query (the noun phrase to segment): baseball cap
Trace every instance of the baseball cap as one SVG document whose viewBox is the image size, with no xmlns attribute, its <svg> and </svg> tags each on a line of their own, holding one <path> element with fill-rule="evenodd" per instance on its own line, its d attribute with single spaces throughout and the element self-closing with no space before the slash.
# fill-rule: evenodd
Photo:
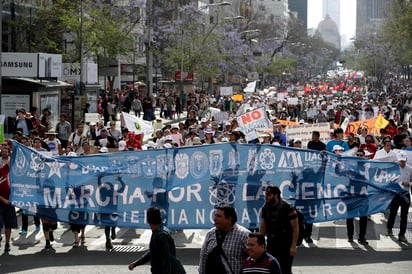
<svg viewBox="0 0 412 274">
<path fill-rule="evenodd" d="M 342 146 L 338 145 L 334 145 L 332 150 L 335 151 L 344 151 L 344 148 Z"/>
<path fill-rule="evenodd" d="M 296 140 L 295 138 L 293 142 L 296 143 L 300 142 L 301 144 L 302 140 L 300 138 L 296 138 Z"/>
<path fill-rule="evenodd" d="M 400 152 L 397 156 L 398 161 L 407 161 L 407 154 L 404 152 Z"/>
<path fill-rule="evenodd" d="M 122 141 L 119 141 L 118 146 L 118 150 L 120 151 L 124 151 L 126 147 L 126 143 L 123 139 Z"/>
<path fill-rule="evenodd" d="M 108 151 L 109 151 L 107 147 L 101 147 L 99 151 L 99 152 L 104 153 L 108 153 Z"/>
<path fill-rule="evenodd" d="M 165 143 L 163 146 L 163 147 L 168 149 L 173 147 L 173 145 L 169 143 Z"/>
</svg>

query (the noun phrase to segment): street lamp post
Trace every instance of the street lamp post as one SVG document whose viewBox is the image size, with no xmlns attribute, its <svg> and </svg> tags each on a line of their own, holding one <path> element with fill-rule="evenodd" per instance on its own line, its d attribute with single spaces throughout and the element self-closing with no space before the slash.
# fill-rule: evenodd
<svg viewBox="0 0 412 274">
<path fill-rule="evenodd" d="M 146 86 L 147 90 L 147 94 L 150 98 L 151 97 L 153 93 L 153 62 L 152 41 L 152 12 L 153 10 L 152 1 L 148 1 L 147 10 L 147 33 L 146 54 L 146 63 L 147 61 L 146 68 L 147 66 L 146 74 L 146 78 L 147 84 Z"/>
<path fill-rule="evenodd" d="M 219 2 L 215 3 L 205 4 L 198 7 L 198 12 L 202 12 L 205 14 L 209 14 L 208 8 L 211 7 L 231 6 L 231 3 L 226 1 L 222 1 L 224 2 Z M 214 22 L 214 24 L 210 29 L 205 35 L 202 40 L 202 44 L 206 43 L 207 38 L 208 38 L 215 28 L 218 26 L 219 22 L 219 13 L 220 12 L 216 11 L 216 22 Z M 211 93 L 213 90 L 213 82 L 211 78 L 210 80 L 210 85 L 209 87 Z M 241 17 L 237 19 L 240 19 L 244 17 Z M 209 18 L 209 24 L 211 20 Z M 183 57 L 183 52 L 182 53 L 182 59 Z M 182 76 L 182 72 L 181 70 L 181 74 Z M 183 47 L 182 50 L 183 51 Z"/>
</svg>

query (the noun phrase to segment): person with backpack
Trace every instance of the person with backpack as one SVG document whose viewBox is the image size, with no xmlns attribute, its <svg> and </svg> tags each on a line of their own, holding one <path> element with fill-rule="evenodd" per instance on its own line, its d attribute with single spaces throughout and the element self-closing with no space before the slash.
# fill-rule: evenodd
<svg viewBox="0 0 412 274">
<path fill-rule="evenodd" d="M 299 234 L 299 228 L 298 215 L 296 209 L 280 197 L 281 192 L 278 186 L 272 185 L 266 186 L 265 195 L 265 203 L 262 209 L 259 232 L 267 236 L 267 251 L 277 259 L 280 265 L 283 274 L 288 274 L 292 273 L 292 263 L 297 251 L 297 245 Z"/>
</svg>

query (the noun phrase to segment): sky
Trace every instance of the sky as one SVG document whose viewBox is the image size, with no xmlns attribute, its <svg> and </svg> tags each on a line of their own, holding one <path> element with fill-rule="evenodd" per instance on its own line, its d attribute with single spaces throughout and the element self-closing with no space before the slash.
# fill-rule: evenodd
<svg viewBox="0 0 412 274">
<path fill-rule="evenodd" d="M 341 10 L 340 16 L 341 18 L 341 31 L 340 29 L 341 35 L 346 35 L 346 43 L 349 43 L 351 38 L 355 36 L 356 24 L 356 0 L 341 0 L 340 6 Z M 322 0 L 308 0 L 308 28 L 317 28 L 318 23 L 323 20 L 322 15 Z"/>
</svg>

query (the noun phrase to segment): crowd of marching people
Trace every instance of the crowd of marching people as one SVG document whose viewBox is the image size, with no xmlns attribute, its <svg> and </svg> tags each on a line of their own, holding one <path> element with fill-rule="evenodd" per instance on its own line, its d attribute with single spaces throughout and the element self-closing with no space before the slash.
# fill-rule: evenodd
<svg viewBox="0 0 412 274">
<path fill-rule="evenodd" d="M 410 184 L 412 180 L 412 168 L 407 165 L 407 154 L 401 151 L 412 151 L 412 87 L 410 82 L 400 79 L 388 79 L 385 91 L 376 91 L 366 84 L 359 88 L 352 84 L 345 88 L 341 85 L 340 90 L 334 90 L 331 82 L 326 89 L 315 86 L 307 91 L 277 92 L 276 96 L 268 96 L 267 92 L 243 97 L 242 101 L 235 101 L 229 96 L 222 96 L 217 93 L 209 96 L 204 93 L 194 92 L 188 95 L 182 92 L 178 93 L 163 90 L 157 98 L 147 97 L 141 100 L 131 91 L 123 91 L 118 94 L 119 100 L 112 100 L 103 95 L 99 106 L 102 116 L 102 121 L 83 121 L 77 124 L 74 131 L 64 112 L 59 115 L 60 119 L 56 126 L 52 126 L 50 120 L 51 112 L 45 108 L 40 117 L 37 113 L 37 108 L 32 108 L 28 114 L 23 108 L 16 111 L 17 115 L 13 139 L 23 145 L 32 147 L 37 151 L 53 156 L 63 155 L 76 156 L 103 153 L 157 149 L 225 143 L 249 143 L 285 146 L 331 152 L 339 155 L 352 150 L 352 156 L 375 160 L 398 162 L 401 170 L 400 183 L 405 191 L 396 195 L 390 206 L 387 227 L 387 236 L 394 236 L 392 231 L 399 206 L 401 207 L 399 241 L 406 242 L 407 217 L 410 204 Z M 5 228 L 5 251 L 9 251 L 11 230 L 17 228 L 17 215 L 9 210 L 5 212 L 4 207 L 9 206 L 10 184 L 8 180 L 9 164 L 12 147 L 12 142 L 5 142 L 1 148 L 2 161 L 0 191 L 0 203 L 2 207 L 2 224 Z M 256 139 L 247 141 L 236 118 L 240 114 L 263 106 L 274 128 L 259 133 Z M 330 123 L 330 139 L 326 142 L 321 142 L 319 131 L 313 131 L 311 140 L 304 146 L 299 138 L 289 139 L 287 133 L 291 121 L 297 124 L 313 124 L 326 122 Z M 115 109 L 130 112 L 139 117 L 142 111 L 144 120 L 152 121 L 153 131 L 152 136 L 144 136 L 125 127 L 119 121 Z M 56 220 L 43 218 L 34 218 L 35 231 L 42 229 L 48 249 L 54 240 L 53 232 L 57 226 Z M 379 114 L 389 122 L 377 131 L 362 125 L 353 132 L 349 132 L 343 124 L 376 118 Z M 73 249 L 86 242 L 85 226 L 71 224 L 74 240 Z M 368 245 L 366 232 L 367 216 L 361 216 L 358 243 Z M 116 238 L 116 227 L 107 227 L 105 231 L 106 237 L 106 249 L 114 248 L 110 241 Z M 349 243 L 354 241 L 354 219 L 347 219 L 347 234 Z M 21 211 L 22 225 L 19 234 L 24 235 L 28 230 L 28 216 Z M 305 230 L 305 241 L 312 244 L 312 224 L 307 224 Z M 260 246 L 261 235 L 252 235 Z M 156 118 L 154 107 L 160 108 L 160 115 Z M 276 189 L 266 195 L 280 195 Z M 163 120 L 180 119 L 167 123 Z M 183 109 L 188 114 L 183 118 Z M 394 148 L 402 152 L 395 153 Z M 134 262 L 132 268 L 139 264 Z"/>
</svg>

